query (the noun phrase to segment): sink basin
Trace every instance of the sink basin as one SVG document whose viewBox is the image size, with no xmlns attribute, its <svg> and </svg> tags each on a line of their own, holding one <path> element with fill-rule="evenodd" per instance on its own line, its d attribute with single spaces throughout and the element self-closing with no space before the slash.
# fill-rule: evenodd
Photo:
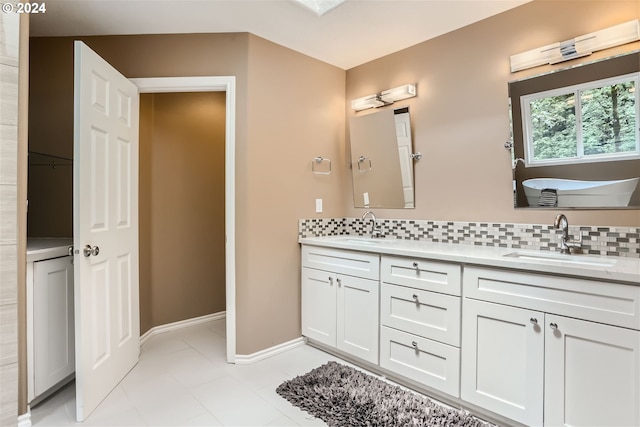
<svg viewBox="0 0 640 427">
<path fill-rule="evenodd" d="M 359 244 L 369 245 L 373 245 L 381 243 L 387 243 L 392 239 L 379 238 L 375 238 L 359 237 L 355 236 L 353 237 L 347 237 L 340 240 L 346 243 Z"/>
<path fill-rule="evenodd" d="M 559 263 L 598 267 L 611 267 L 615 265 L 616 261 L 615 259 L 606 259 L 584 255 L 575 255 L 555 253 L 516 252 L 512 252 L 503 256 L 525 260 Z"/>
</svg>

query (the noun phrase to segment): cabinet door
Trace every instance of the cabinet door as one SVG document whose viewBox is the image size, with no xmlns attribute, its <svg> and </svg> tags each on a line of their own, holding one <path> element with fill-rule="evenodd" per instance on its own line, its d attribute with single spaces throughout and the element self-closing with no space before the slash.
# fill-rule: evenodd
<svg viewBox="0 0 640 427">
<path fill-rule="evenodd" d="M 547 314 L 545 324 L 545 425 L 636 426 L 640 426 L 640 332 L 633 330 Z"/>
<path fill-rule="evenodd" d="M 73 373 L 75 369 L 73 272 L 72 257 L 64 257 L 34 263 L 33 301 L 34 377 L 34 394 L 38 396 Z"/>
<path fill-rule="evenodd" d="M 333 273 L 307 268 L 302 268 L 302 334 L 307 337 L 330 346 L 336 347 L 336 300 L 335 277 Z"/>
<path fill-rule="evenodd" d="M 379 285 L 377 281 L 342 275 L 337 275 L 337 348 L 374 364 L 378 363 L 379 340 L 378 336 L 379 318 Z"/>
<path fill-rule="evenodd" d="M 527 425 L 543 425 L 544 335 L 540 325 L 545 321 L 543 313 L 486 302 L 464 299 L 463 304 L 462 357 L 461 374 L 461 398 L 469 402 L 506 417 Z"/>
</svg>

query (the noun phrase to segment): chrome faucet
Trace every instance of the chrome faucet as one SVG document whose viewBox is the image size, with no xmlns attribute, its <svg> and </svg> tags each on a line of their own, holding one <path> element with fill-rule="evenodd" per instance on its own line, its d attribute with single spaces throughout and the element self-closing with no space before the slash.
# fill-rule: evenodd
<svg viewBox="0 0 640 427">
<path fill-rule="evenodd" d="M 569 254 L 575 251 L 579 250 L 582 239 L 581 234 L 577 245 L 569 243 L 570 241 L 570 237 L 568 231 L 569 226 L 567 218 L 564 214 L 558 214 L 555 218 L 554 223 L 554 227 L 562 231 L 560 238 L 560 253 Z"/>
<path fill-rule="evenodd" d="M 376 225 L 376 218 L 372 211 L 367 211 L 363 214 L 362 219 L 365 220 L 367 216 L 370 216 L 372 221 L 371 230 L 371 236 L 372 238 L 376 238 L 381 237 L 381 231 Z"/>
</svg>

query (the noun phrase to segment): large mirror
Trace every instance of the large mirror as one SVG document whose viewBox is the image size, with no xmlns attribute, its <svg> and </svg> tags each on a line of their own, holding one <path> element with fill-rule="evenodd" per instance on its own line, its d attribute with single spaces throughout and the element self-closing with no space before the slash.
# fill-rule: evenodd
<svg viewBox="0 0 640 427">
<path fill-rule="evenodd" d="M 566 208 L 589 209 L 640 208 L 640 125 L 639 121 L 640 109 L 640 52 L 634 52 L 509 83 L 513 139 L 512 158 L 515 208 Z"/>
<path fill-rule="evenodd" d="M 410 117 L 408 107 L 396 109 L 387 109 L 351 118 L 350 124 L 351 163 L 353 179 L 354 205 L 357 208 L 414 208 L 414 182 Z"/>
</svg>

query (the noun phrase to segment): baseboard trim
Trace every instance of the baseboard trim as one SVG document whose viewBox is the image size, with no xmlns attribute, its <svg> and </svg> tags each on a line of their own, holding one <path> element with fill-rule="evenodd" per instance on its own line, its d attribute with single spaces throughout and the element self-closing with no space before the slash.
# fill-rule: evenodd
<svg viewBox="0 0 640 427">
<path fill-rule="evenodd" d="M 24 414 L 18 416 L 17 419 L 17 427 L 30 427 L 32 426 L 31 417 L 31 413 L 29 405 L 27 408 L 27 412 Z"/>
<path fill-rule="evenodd" d="M 214 320 L 218 320 L 226 318 L 226 311 L 220 312 L 198 317 L 184 320 L 154 327 L 152 328 L 140 337 L 140 346 L 147 342 L 152 336 L 159 334 L 177 330 L 190 326 L 192 326 Z"/>
<path fill-rule="evenodd" d="M 249 355 L 236 355 L 235 362 L 237 364 L 249 364 L 257 362 L 306 344 L 303 337 L 300 337 L 293 340 L 268 348 Z"/>
<path fill-rule="evenodd" d="M 158 334 L 164 333 L 199 324 L 214 320 L 218 320 L 226 318 L 226 311 L 215 313 L 199 317 L 157 326 L 152 328 L 140 337 L 140 347 L 152 337 Z M 234 364 L 251 364 L 268 358 L 295 348 L 306 344 L 303 336 L 293 340 L 247 355 L 240 355 L 236 354 Z M 30 427 L 26 425 L 21 427 Z"/>
</svg>

